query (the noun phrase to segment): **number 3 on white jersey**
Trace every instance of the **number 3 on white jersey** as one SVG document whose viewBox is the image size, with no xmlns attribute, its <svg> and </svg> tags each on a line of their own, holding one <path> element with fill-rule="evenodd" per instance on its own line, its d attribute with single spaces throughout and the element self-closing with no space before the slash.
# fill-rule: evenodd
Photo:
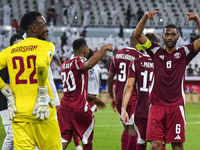
<svg viewBox="0 0 200 150">
<path fill-rule="evenodd" d="M 72 71 L 69 71 L 67 75 L 67 79 L 66 77 L 66 73 L 65 72 L 61 72 L 62 79 L 63 83 L 63 92 L 67 92 L 67 90 L 72 91 L 76 89 L 76 87 L 74 75 Z M 70 85 L 69 80 L 71 80 L 72 85 Z M 66 82 L 66 86 L 65 85 Z M 67 88 L 65 87 L 67 86 Z"/>
</svg>

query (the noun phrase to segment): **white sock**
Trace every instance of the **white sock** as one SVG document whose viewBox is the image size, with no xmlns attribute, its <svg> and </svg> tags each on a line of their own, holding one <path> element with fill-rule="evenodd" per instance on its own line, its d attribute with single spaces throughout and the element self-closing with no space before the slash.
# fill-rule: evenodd
<svg viewBox="0 0 200 150">
<path fill-rule="evenodd" d="M 76 150 L 83 150 L 81 146 L 79 145 L 80 146 L 76 146 Z"/>
</svg>

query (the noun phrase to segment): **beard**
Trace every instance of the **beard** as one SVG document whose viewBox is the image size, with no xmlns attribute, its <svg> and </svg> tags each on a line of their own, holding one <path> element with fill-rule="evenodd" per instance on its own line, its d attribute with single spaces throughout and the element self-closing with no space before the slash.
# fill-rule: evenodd
<svg viewBox="0 0 200 150">
<path fill-rule="evenodd" d="M 177 41 L 177 40 L 174 41 L 170 41 L 171 42 L 172 42 L 172 44 L 168 44 L 169 41 L 166 41 L 164 41 L 165 45 L 169 48 L 171 49 L 172 48 L 176 45 Z"/>
</svg>

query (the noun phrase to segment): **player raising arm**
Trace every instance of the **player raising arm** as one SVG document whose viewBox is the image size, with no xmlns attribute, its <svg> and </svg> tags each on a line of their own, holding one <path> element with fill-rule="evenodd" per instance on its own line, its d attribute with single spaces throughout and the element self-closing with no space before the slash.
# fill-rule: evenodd
<svg viewBox="0 0 200 150">
<path fill-rule="evenodd" d="M 161 150 L 163 139 L 167 143 L 171 143 L 173 150 L 183 150 L 183 143 L 185 140 L 185 114 L 184 110 L 185 98 L 184 90 L 185 70 L 187 64 L 196 56 L 200 49 L 200 39 L 197 39 L 194 43 L 182 46 L 182 47 L 176 49 L 176 44 L 179 37 L 178 33 L 178 29 L 175 25 L 171 24 L 167 25 L 163 28 L 163 34 L 162 38 L 165 44 L 165 47 L 162 47 L 155 43 L 150 41 L 142 34 L 147 20 L 150 19 L 150 20 L 154 18 L 154 15 L 158 13 L 158 11 L 153 12 L 146 12 L 141 20 L 138 24 L 134 35 L 135 37 L 141 45 L 142 48 L 145 49 L 152 59 L 154 63 L 154 73 L 152 82 L 151 93 L 148 102 L 152 104 L 149 111 L 148 121 L 147 128 L 147 141 L 151 141 L 151 150 Z M 199 18 L 196 14 L 192 13 L 186 13 L 189 17 L 186 21 L 194 20 L 197 25 L 199 33 L 200 35 L 200 22 Z"/>
<path fill-rule="evenodd" d="M 63 90 L 64 94 L 61 100 L 61 103 L 59 107 L 57 112 L 58 118 L 61 134 L 62 140 L 63 150 L 65 150 L 71 140 L 73 132 L 76 132 L 82 141 L 83 145 L 83 150 L 92 150 L 93 131 L 94 125 L 94 120 L 91 109 L 87 100 L 94 100 L 99 104 L 98 99 L 92 95 L 88 95 L 88 70 L 97 64 L 103 55 L 105 51 L 112 51 L 112 44 L 105 45 L 95 54 L 88 60 L 85 58 L 89 52 L 89 48 L 87 43 L 84 38 L 79 38 L 74 41 L 73 44 L 74 56 L 69 59 L 62 64 L 61 69 L 61 73 L 63 85 Z M 104 109 L 104 103 L 99 107 Z"/>
</svg>

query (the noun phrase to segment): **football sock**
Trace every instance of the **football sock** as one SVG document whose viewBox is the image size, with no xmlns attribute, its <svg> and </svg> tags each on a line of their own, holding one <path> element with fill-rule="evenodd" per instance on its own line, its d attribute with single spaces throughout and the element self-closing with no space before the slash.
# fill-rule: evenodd
<svg viewBox="0 0 200 150">
<path fill-rule="evenodd" d="M 136 150 L 137 141 L 137 137 L 135 136 L 129 136 L 128 145 L 128 150 Z"/>
<path fill-rule="evenodd" d="M 164 144 L 163 143 L 162 148 L 161 150 L 166 150 L 166 145 Z"/>
<path fill-rule="evenodd" d="M 146 145 L 140 144 L 142 145 L 137 144 L 136 146 L 136 150 L 146 150 Z"/>
<path fill-rule="evenodd" d="M 79 145 L 80 146 L 76 146 L 76 150 L 83 150 L 81 146 Z"/>
<path fill-rule="evenodd" d="M 77 138 L 79 138 L 77 134 L 78 133 L 73 132 L 73 139 L 75 146 L 79 146 L 80 144 L 79 143 L 79 139 Z"/>
<path fill-rule="evenodd" d="M 127 150 L 128 146 L 129 134 L 127 131 L 123 131 L 121 138 L 121 150 Z"/>
<path fill-rule="evenodd" d="M 85 144 L 87 145 L 83 145 L 83 150 L 92 150 L 92 144 Z"/>
</svg>

